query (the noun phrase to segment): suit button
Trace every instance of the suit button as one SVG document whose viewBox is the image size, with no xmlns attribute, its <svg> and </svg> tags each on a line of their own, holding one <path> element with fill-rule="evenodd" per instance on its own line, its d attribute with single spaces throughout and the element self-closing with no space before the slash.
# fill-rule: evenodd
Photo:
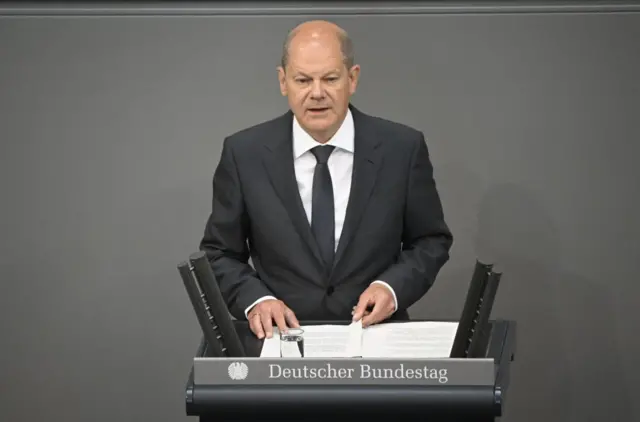
<svg viewBox="0 0 640 422">
<path fill-rule="evenodd" d="M 328 296 L 331 296 L 334 292 L 334 288 L 335 287 L 332 286 L 328 287 L 328 288 L 326 292 Z"/>
</svg>

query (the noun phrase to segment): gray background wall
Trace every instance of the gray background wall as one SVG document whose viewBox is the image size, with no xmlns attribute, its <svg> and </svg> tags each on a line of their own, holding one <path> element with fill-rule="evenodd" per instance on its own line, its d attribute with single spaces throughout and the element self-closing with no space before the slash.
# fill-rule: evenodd
<svg viewBox="0 0 640 422">
<path fill-rule="evenodd" d="M 221 16 L 212 8 L 179 15 L 25 16 L 4 9 L 0 22 L 0 186 L 2 191 L 0 253 L 0 420 L 11 422 L 38 420 L 92 421 L 184 421 L 184 383 L 201 334 L 174 265 L 196 249 L 209 211 L 211 179 L 225 135 L 283 112 L 287 104 L 278 91 L 275 69 L 285 33 L 312 12 L 259 16 Z M 492 253 L 506 269 L 494 316 L 515 319 L 519 325 L 519 350 L 504 421 L 639 421 L 637 394 L 639 341 L 636 335 L 640 264 L 639 118 L 640 110 L 640 15 L 631 12 L 609 13 L 547 12 L 512 6 L 507 8 L 446 10 L 435 7 L 413 8 L 414 14 L 330 15 L 355 38 L 357 60 L 363 67 L 361 85 L 353 103 L 365 111 L 412 125 L 426 133 L 447 217 L 456 239 L 452 255 L 433 290 L 410 311 L 415 318 L 456 318 L 460 312 L 476 254 Z"/>
</svg>

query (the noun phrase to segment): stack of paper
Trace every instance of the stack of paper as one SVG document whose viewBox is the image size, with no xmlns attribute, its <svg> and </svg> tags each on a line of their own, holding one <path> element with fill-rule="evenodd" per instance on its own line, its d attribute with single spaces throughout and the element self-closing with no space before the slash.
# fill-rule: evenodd
<svg viewBox="0 0 640 422">
<path fill-rule="evenodd" d="M 458 326 L 458 322 L 436 322 L 432 321 L 418 322 L 386 323 L 374 325 L 363 329 L 361 321 L 346 325 L 309 325 L 300 327 L 304 330 L 304 355 L 311 358 L 338 357 L 393 358 L 444 358 L 449 357 Z M 261 353 L 261 357 L 281 357 L 279 331 L 276 329 L 272 338 L 265 339 Z"/>
</svg>

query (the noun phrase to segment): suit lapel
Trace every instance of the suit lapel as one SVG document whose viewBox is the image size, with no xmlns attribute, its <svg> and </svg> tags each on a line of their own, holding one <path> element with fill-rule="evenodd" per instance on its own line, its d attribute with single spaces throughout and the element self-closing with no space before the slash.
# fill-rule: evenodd
<svg viewBox="0 0 640 422">
<path fill-rule="evenodd" d="M 377 175 L 382 162 L 381 148 L 379 148 L 380 138 L 372 129 L 367 116 L 358 111 L 355 107 L 351 106 L 355 129 L 353 170 L 351 187 L 344 224 L 334 261 L 334 270 L 344 254 L 358 227 L 376 181 Z"/>
<path fill-rule="evenodd" d="M 293 225 L 312 253 L 321 265 L 323 260 L 316 242 L 313 236 L 299 193 L 294 168 L 292 138 L 292 123 L 293 115 L 290 111 L 276 121 L 277 127 L 272 141 L 265 143 L 266 152 L 262 158 L 273 187 L 286 209 Z"/>
</svg>

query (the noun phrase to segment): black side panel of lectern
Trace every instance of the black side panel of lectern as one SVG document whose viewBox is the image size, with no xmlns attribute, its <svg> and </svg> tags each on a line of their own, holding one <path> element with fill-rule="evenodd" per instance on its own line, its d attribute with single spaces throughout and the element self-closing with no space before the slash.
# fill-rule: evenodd
<svg viewBox="0 0 640 422">
<path fill-rule="evenodd" d="M 190 262 L 199 285 L 208 305 L 209 311 L 212 321 L 218 328 L 221 338 L 220 340 L 224 350 L 226 357 L 245 357 L 246 354 L 235 328 L 234 324 L 217 282 L 205 253 L 201 251 L 192 254 L 189 258 Z"/>
<path fill-rule="evenodd" d="M 476 317 L 476 324 L 472 333 L 467 353 L 467 357 L 474 358 L 485 357 L 489 341 L 490 333 L 489 317 L 491 313 L 497 292 L 502 273 L 496 271 L 495 267 L 488 273 L 485 290 L 482 298 L 481 305 Z"/>
<path fill-rule="evenodd" d="M 193 275 L 191 267 L 188 262 L 184 261 L 178 265 L 178 269 L 188 296 L 191 303 L 207 344 L 209 353 L 213 357 L 225 357 L 224 348 L 221 342 L 222 337 L 217 331 L 218 327 L 213 323 L 212 318 L 209 312 L 209 307 L 203 294 L 200 290 L 197 282 Z"/>
<path fill-rule="evenodd" d="M 485 357 L 491 332 L 489 320 L 502 274 L 493 264 L 489 264 L 476 260 L 474 270 L 467 293 L 462 314 L 459 321 L 458 327 L 450 355 L 451 358 L 470 358 Z"/>
<path fill-rule="evenodd" d="M 246 353 L 237 332 L 208 260 L 205 253 L 201 251 L 190 255 L 189 260 L 179 263 L 178 269 L 189 298 L 208 346 L 208 354 L 213 357 L 245 357 Z"/>
</svg>

